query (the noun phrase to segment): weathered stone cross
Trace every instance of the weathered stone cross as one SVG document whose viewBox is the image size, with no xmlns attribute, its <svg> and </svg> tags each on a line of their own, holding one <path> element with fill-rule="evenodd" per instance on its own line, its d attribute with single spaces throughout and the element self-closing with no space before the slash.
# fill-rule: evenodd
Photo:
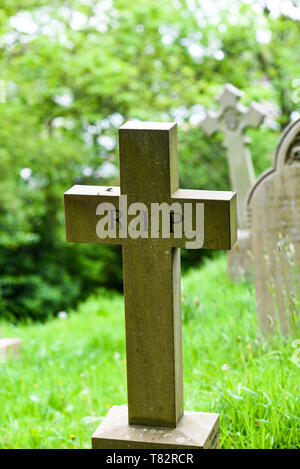
<svg viewBox="0 0 300 469">
<path fill-rule="evenodd" d="M 204 243 L 202 247 L 208 249 L 231 249 L 236 240 L 236 195 L 232 192 L 181 190 L 178 186 L 177 147 L 177 126 L 173 123 L 156 123 L 128 122 L 119 129 L 121 187 L 75 186 L 65 193 L 65 208 L 67 241 L 76 242 L 122 244 L 123 250 L 124 291 L 125 301 L 128 402 L 128 422 L 126 406 L 114 406 L 93 437 L 93 448 L 165 448 L 201 447 L 217 445 L 218 418 L 216 414 L 187 413 L 183 416 L 180 263 L 180 247 L 185 247 L 187 239 L 185 233 L 181 239 L 174 236 L 174 230 L 170 229 L 170 238 L 163 238 L 160 231 L 157 238 L 147 236 L 138 238 L 124 237 L 124 212 L 111 218 L 118 219 L 120 232 L 116 238 L 99 239 L 95 229 L 99 221 L 99 204 L 105 202 L 112 204 L 115 214 L 120 208 L 121 195 L 126 195 L 128 205 L 141 201 L 150 210 L 150 205 L 165 202 L 172 205 L 175 201 L 182 206 L 188 202 L 193 206 L 193 226 L 195 221 L 196 204 L 204 203 Z M 169 427 L 170 431 L 156 430 L 149 431 L 151 427 Z"/>
<path fill-rule="evenodd" d="M 238 101 L 244 93 L 230 84 L 226 84 L 219 99 L 221 110 L 217 113 L 208 111 L 206 117 L 200 125 L 205 132 L 210 135 L 217 131 L 222 131 L 225 135 L 224 144 L 228 152 L 229 169 L 232 189 L 237 192 L 237 202 L 238 226 L 241 230 L 246 228 L 245 211 L 245 204 L 247 193 L 252 186 L 255 180 L 255 175 L 251 157 L 248 146 L 249 139 L 243 134 L 248 126 L 258 127 L 265 117 L 265 114 L 257 102 L 252 102 L 249 108 L 242 106 Z"/>
</svg>

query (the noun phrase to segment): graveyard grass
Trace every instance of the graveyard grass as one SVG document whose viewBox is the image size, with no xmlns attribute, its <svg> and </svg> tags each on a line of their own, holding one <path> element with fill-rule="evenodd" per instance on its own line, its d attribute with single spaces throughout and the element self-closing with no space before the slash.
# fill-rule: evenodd
<svg viewBox="0 0 300 469">
<path fill-rule="evenodd" d="M 288 341 L 279 336 L 269 346 L 257 339 L 257 332 L 253 285 L 242 281 L 235 285 L 226 278 L 226 259 L 224 255 L 206 263 L 204 267 L 191 271 L 183 277 L 182 284 L 184 376 L 185 409 L 221 413 L 221 448 L 300 448 L 300 429 L 299 366 L 292 362 L 293 340 L 300 337 L 299 331 Z M 101 290 L 64 319 L 54 319 L 45 324 L 29 324 L 16 327 L 7 324 L 2 328 L 5 335 L 22 337 L 24 346 L 21 359 L 0 365 L 0 448 L 90 448 L 90 437 L 111 406 L 126 403 L 126 372 L 123 303 L 123 296 Z"/>
</svg>

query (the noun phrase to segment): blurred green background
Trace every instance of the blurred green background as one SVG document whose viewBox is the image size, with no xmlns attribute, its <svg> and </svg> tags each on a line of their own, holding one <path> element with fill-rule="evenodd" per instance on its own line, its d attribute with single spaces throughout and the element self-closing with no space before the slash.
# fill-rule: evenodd
<svg viewBox="0 0 300 469">
<path fill-rule="evenodd" d="M 250 146 L 257 176 L 271 165 L 272 155 L 281 131 L 291 119 L 299 117 L 300 87 L 300 6 L 298 1 L 256 1 L 136 0 L 130 3 L 124 0 L 71 0 L 67 1 L 33 0 L 2 0 L 0 10 L 0 304 L 0 317 L 12 320 L 31 318 L 41 320 L 74 306 L 98 286 L 122 289 L 121 251 L 115 247 L 96 245 L 66 245 L 64 228 L 63 193 L 74 184 L 119 185 L 117 128 L 126 120 L 177 121 L 179 130 L 180 187 L 228 191 L 230 187 L 225 149 L 222 145 L 222 135 L 208 137 L 199 129 L 204 107 L 218 108 L 215 98 L 227 81 L 244 91 L 243 103 L 247 105 L 253 100 L 258 100 L 269 114 L 263 127 L 248 132 L 252 140 Z M 183 268 L 199 263 L 206 252 L 183 251 Z"/>
</svg>

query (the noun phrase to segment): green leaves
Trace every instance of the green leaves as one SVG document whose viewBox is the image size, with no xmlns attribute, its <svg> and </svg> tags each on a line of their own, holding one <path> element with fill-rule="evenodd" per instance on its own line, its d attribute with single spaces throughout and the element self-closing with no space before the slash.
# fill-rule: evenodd
<svg viewBox="0 0 300 469">
<path fill-rule="evenodd" d="M 106 283 L 117 288 L 121 286 L 120 253 L 108 247 L 100 247 L 95 256 L 95 246 L 66 246 L 64 233 L 63 192 L 75 183 L 87 184 L 119 185 L 118 177 L 112 174 L 107 179 L 99 169 L 104 162 L 118 166 L 118 147 L 103 144 L 103 137 L 117 139 L 117 128 L 125 120 L 137 118 L 151 121 L 176 120 L 179 127 L 179 157 L 181 186 L 187 188 L 230 189 L 226 157 L 220 134 L 208 139 L 194 122 L 195 106 L 201 114 L 202 106 L 215 108 L 215 96 L 227 81 L 247 92 L 243 101 L 246 105 L 252 100 L 267 101 L 281 113 L 278 120 L 281 127 L 287 123 L 292 112 L 299 110 L 297 83 L 299 76 L 299 22 L 283 15 L 276 17 L 266 10 L 260 12 L 247 2 L 233 1 L 228 8 L 222 9 L 212 16 L 203 2 L 167 1 L 142 0 L 129 5 L 126 0 L 96 1 L 71 0 L 67 6 L 58 1 L 40 0 L 20 1 L 2 1 L 0 16 L 0 79 L 5 80 L 6 103 L 0 103 L 0 267 L 2 276 L 10 275 L 11 285 L 8 308 L 13 308 L 15 295 L 20 295 L 19 286 L 14 286 L 14 277 L 39 275 L 41 284 L 49 285 L 50 306 L 45 307 L 45 297 L 42 288 L 23 290 L 22 298 L 34 294 L 37 301 L 30 311 L 24 305 L 24 316 L 45 317 L 50 309 L 54 314 L 89 292 L 97 285 Z M 278 135 L 271 127 L 249 132 L 252 138 L 251 148 L 257 175 L 269 166 Z M 184 255 L 184 265 L 197 261 L 189 253 Z M 20 175 L 24 168 L 30 169 L 31 176 L 24 180 Z M 61 281 L 53 284 L 53 275 L 47 276 L 46 272 L 54 272 Z M 67 283 L 70 279 L 76 285 L 70 294 Z M 117 124 L 113 115 L 119 115 Z"/>
</svg>

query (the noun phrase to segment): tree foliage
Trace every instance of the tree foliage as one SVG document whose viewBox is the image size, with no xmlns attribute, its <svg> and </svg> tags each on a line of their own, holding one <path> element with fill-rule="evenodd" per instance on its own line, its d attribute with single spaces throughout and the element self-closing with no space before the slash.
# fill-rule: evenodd
<svg viewBox="0 0 300 469">
<path fill-rule="evenodd" d="M 0 267 L 0 313 L 5 316 L 44 318 L 72 305 L 99 284 L 120 288 L 122 279 L 120 249 L 107 246 L 66 245 L 64 232 L 63 193 L 73 184 L 118 184 L 118 162 L 117 129 L 126 119 L 175 120 L 179 125 L 179 154 L 181 187 L 219 190 L 230 188 L 226 157 L 221 134 L 208 139 L 196 124 L 203 114 L 203 106 L 213 108 L 217 106 L 215 96 L 227 81 L 245 91 L 245 105 L 254 99 L 275 110 L 277 115 L 269 120 L 270 125 L 250 132 L 252 138 L 251 149 L 257 174 L 270 165 L 272 151 L 277 143 L 279 130 L 285 126 L 299 106 L 300 96 L 299 65 L 300 43 L 299 39 L 300 21 L 284 12 L 273 13 L 270 1 L 258 9 L 262 2 L 231 1 L 226 8 L 216 7 L 214 12 L 203 2 L 183 0 L 138 0 L 131 4 L 124 0 L 70 0 L 66 2 L 43 0 L 2 0 L 0 15 L 0 82 L 5 89 L 5 102 L 0 103 Z M 184 253 L 184 266 L 199 260 L 199 253 Z"/>
</svg>

